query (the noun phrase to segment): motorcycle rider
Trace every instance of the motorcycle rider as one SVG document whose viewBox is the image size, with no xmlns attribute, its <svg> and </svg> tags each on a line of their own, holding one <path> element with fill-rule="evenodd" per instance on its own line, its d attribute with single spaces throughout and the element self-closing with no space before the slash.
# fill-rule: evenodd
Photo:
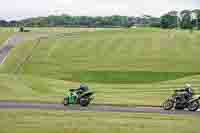
<svg viewBox="0 0 200 133">
<path fill-rule="evenodd" d="M 83 93 L 84 92 L 88 91 L 89 89 L 87 85 L 81 84 L 79 88 L 75 89 L 71 89 L 70 91 L 72 96 L 73 95 L 79 95 Z"/>
<path fill-rule="evenodd" d="M 181 100 L 183 104 L 184 103 L 187 102 L 191 97 L 192 99 L 193 93 L 194 95 L 192 88 L 193 87 L 189 84 L 186 84 L 184 87 L 184 89 L 176 90 L 176 92 L 182 92 L 181 96 Z"/>
<path fill-rule="evenodd" d="M 83 91 L 84 92 L 89 90 L 88 86 L 83 84 L 81 84 L 79 88 L 79 90 Z"/>
<path fill-rule="evenodd" d="M 75 103 L 76 101 L 76 100 L 79 96 L 80 95 L 85 92 L 88 91 L 88 86 L 87 86 L 83 84 L 81 84 L 79 88 L 75 89 L 71 89 L 70 91 L 70 95 L 71 95 L 69 98 L 69 103 Z"/>
</svg>

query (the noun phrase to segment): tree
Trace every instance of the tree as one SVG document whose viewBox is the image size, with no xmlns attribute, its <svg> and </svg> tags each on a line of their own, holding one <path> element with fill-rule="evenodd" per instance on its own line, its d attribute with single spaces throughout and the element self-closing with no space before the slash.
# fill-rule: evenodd
<svg viewBox="0 0 200 133">
<path fill-rule="evenodd" d="M 8 22 L 4 20 L 0 20 L 0 26 L 5 27 L 9 25 L 9 23 Z"/>
<path fill-rule="evenodd" d="M 192 21 L 192 15 L 191 17 L 192 13 L 190 10 L 184 10 L 180 13 L 181 19 L 180 25 L 182 29 L 192 29 L 193 28 Z"/>
<path fill-rule="evenodd" d="M 200 10 L 197 15 L 197 27 L 199 31 L 200 29 Z"/>
<path fill-rule="evenodd" d="M 195 26 L 196 26 L 199 31 L 200 29 L 200 9 L 196 9 L 192 11 L 192 12 L 196 14 Z"/>
<path fill-rule="evenodd" d="M 161 27 L 164 28 L 174 28 L 178 26 L 177 23 L 177 16 L 173 16 L 169 14 L 166 14 L 162 16 L 161 19 Z"/>
</svg>

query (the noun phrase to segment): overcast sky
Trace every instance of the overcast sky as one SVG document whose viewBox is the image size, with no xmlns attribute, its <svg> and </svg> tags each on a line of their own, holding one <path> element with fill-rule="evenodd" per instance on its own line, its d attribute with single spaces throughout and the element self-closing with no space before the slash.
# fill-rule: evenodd
<svg viewBox="0 0 200 133">
<path fill-rule="evenodd" d="M 79 15 L 102 16 L 107 16 L 116 14 L 121 15 L 134 16 L 138 16 L 143 14 L 147 14 L 155 16 L 159 16 L 171 10 L 176 10 L 191 9 L 200 8 L 200 0 L 1 0 L 0 9 L 0 19 L 5 19 L 10 20 L 17 19 L 21 19 L 29 17 L 41 16 L 45 16 L 53 14 L 60 14 Z"/>
</svg>

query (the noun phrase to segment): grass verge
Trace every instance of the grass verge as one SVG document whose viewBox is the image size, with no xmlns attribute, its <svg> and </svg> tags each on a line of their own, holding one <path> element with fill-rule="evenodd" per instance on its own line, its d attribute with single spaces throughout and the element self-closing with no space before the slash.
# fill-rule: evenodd
<svg viewBox="0 0 200 133">
<path fill-rule="evenodd" d="M 0 45 L 1 45 L 14 33 L 12 32 L 2 32 L 0 29 Z"/>
<path fill-rule="evenodd" d="M 159 133 L 161 132 L 166 133 L 198 133 L 200 129 L 199 124 L 199 117 L 193 116 L 181 116 L 152 114 L 132 113 L 107 113 L 85 112 L 74 112 L 52 111 L 28 110 L 0 110 L 0 133 L 9 133 L 13 132 L 18 133 L 42 133 L 46 132 L 51 133 L 59 133 L 63 132 L 78 133 L 100 133 L 104 132 L 115 133 Z"/>
</svg>

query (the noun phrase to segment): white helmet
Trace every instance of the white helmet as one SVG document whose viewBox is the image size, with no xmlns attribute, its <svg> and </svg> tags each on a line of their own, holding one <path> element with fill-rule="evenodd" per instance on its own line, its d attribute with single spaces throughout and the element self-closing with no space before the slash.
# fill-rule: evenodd
<svg viewBox="0 0 200 133">
<path fill-rule="evenodd" d="M 185 86 L 186 90 L 187 88 L 191 88 L 193 87 L 189 84 L 185 84 Z"/>
</svg>

